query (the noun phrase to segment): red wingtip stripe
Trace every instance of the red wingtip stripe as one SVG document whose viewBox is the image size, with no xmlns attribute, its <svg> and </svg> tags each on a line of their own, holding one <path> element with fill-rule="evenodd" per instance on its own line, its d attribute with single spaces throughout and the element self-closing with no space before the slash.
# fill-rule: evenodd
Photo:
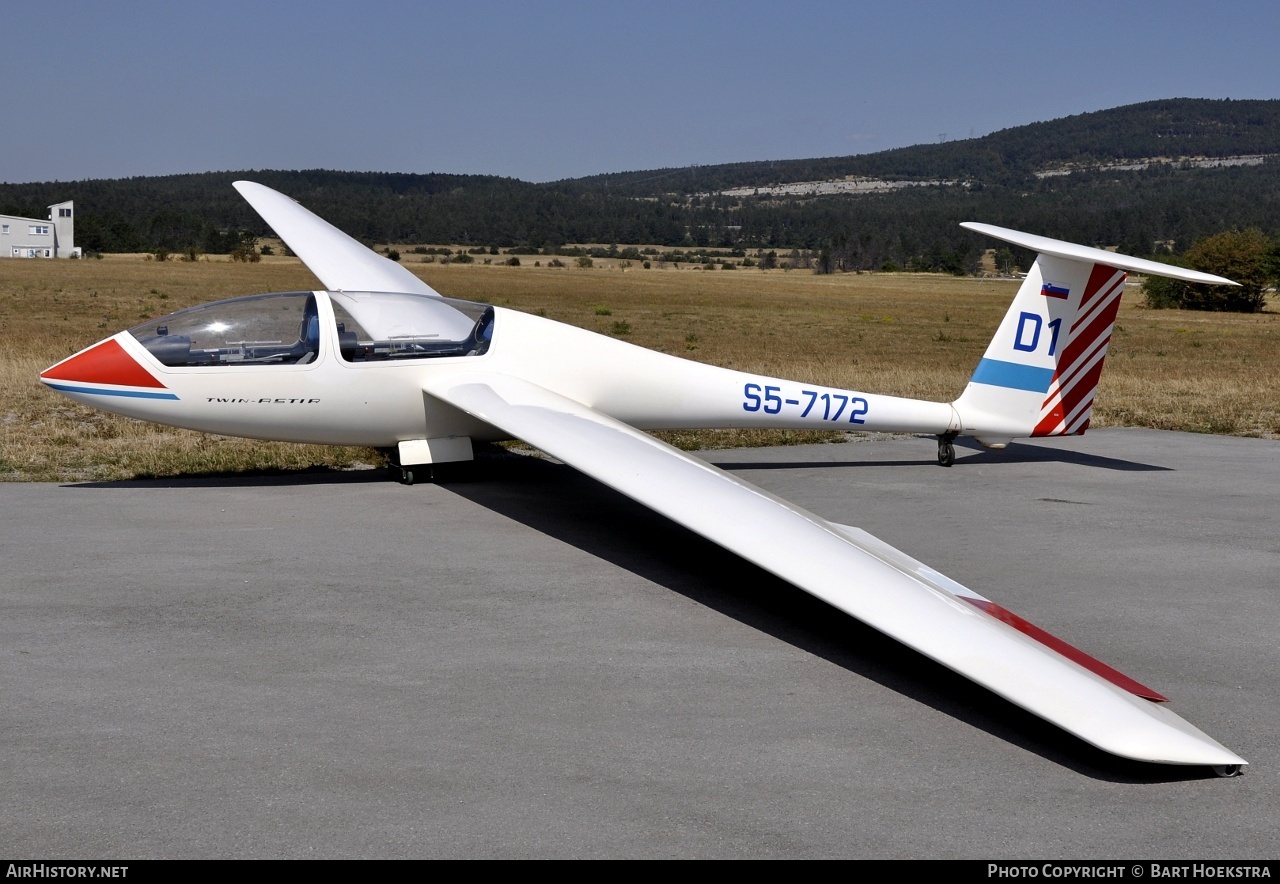
<svg viewBox="0 0 1280 884">
<path fill-rule="evenodd" d="M 991 601 L 967 596 L 956 596 L 1016 629 L 1126 691 L 1155 702 L 1167 702 L 1168 698 L 1080 650 Z"/>
<path fill-rule="evenodd" d="M 89 383 L 138 387 L 165 388 L 165 386 L 129 355 L 115 339 L 110 339 L 89 349 L 85 350 L 42 372 L 41 378 Z"/>
</svg>

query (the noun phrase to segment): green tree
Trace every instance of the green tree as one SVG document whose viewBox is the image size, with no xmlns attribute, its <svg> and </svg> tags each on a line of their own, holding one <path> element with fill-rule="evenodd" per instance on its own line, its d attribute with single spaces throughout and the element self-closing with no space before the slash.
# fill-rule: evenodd
<svg viewBox="0 0 1280 884">
<path fill-rule="evenodd" d="M 1143 287 L 1148 306 L 1245 313 L 1258 312 L 1265 306 L 1266 290 L 1277 281 L 1277 246 L 1260 230 L 1252 228 L 1247 230 L 1222 232 L 1197 241 L 1184 254 L 1185 263 L 1195 269 L 1225 277 L 1240 284 L 1236 286 L 1191 284 L 1160 278 L 1149 278 Z"/>
<path fill-rule="evenodd" d="M 1171 278 L 1149 275 L 1143 283 L 1142 289 L 1147 307 L 1154 309 L 1182 309 L 1190 288 L 1187 283 Z M 1176 256 L 1163 256 L 1161 262 L 1179 266 L 1187 266 L 1186 260 Z"/>
<path fill-rule="evenodd" d="M 1005 276 L 1012 276 L 1017 272 L 1018 267 L 1014 253 L 1009 247 L 1001 247 L 996 250 L 995 255 L 995 263 L 998 272 Z"/>
<path fill-rule="evenodd" d="M 231 245 L 228 252 L 234 262 L 256 263 L 260 261 L 260 255 L 257 250 L 257 237 L 248 231 L 240 230 L 227 235 Z"/>
<path fill-rule="evenodd" d="M 815 274 L 824 275 L 833 273 L 836 263 L 833 253 L 833 247 L 829 244 L 825 244 L 820 249 L 816 260 L 813 266 L 813 271 Z"/>
</svg>

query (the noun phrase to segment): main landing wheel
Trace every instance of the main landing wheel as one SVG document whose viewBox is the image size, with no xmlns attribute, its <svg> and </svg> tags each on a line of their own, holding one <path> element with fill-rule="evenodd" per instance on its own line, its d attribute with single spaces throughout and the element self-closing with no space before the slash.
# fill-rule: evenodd
<svg viewBox="0 0 1280 884">
<path fill-rule="evenodd" d="M 391 479 L 405 485 L 413 485 L 415 481 L 414 468 L 391 464 L 388 467 L 388 474 Z"/>
<path fill-rule="evenodd" d="M 938 447 L 937 460 L 939 465 L 945 467 L 949 467 L 953 465 L 955 461 L 955 452 L 953 442 L 955 434 L 943 434 L 938 437 Z"/>
</svg>

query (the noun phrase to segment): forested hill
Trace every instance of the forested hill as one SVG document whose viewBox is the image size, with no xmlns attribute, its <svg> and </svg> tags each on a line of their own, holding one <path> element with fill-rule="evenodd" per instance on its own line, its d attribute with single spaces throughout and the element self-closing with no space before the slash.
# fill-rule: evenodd
<svg viewBox="0 0 1280 884">
<path fill-rule="evenodd" d="M 76 201 L 76 244 L 86 250 L 139 251 L 161 247 L 178 251 L 192 246 L 202 251 L 225 252 L 239 242 L 239 230 L 266 235 L 268 228 L 232 186 L 233 180 L 254 180 L 287 194 L 355 237 L 370 242 L 487 242 L 494 234 L 491 213 L 496 206 L 501 214 L 524 210 L 537 186 L 513 179 L 491 176 L 346 172 L 322 170 L 290 171 L 249 170 L 155 177 L 14 185 L 0 183 L 0 213 L 47 218 L 47 206 L 70 198 Z"/>
<path fill-rule="evenodd" d="M 541 184 L 493 176 L 295 171 L 218 172 L 149 178 L 0 185 L 0 213 L 40 218 L 53 203 L 73 198 L 77 205 L 76 245 L 102 251 L 178 250 L 227 251 L 248 235 L 264 235 L 269 230 L 229 185 L 238 178 L 254 179 L 288 194 L 350 234 L 370 243 L 443 243 L 550 251 L 569 243 L 652 244 L 673 247 L 822 251 L 843 270 L 891 265 L 958 270 L 972 265 L 979 248 L 992 244 L 957 227 L 958 221 L 977 220 L 1144 255 L 1173 243 L 1177 251 L 1201 237 L 1230 228 L 1258 227 L 1271 236 L 1280 234 L 1280 101 L 1173 99 L 1140 104 L 1007 129 L 986 136 L 848 157 L 773 161 L 629 172 Z"/>
<path fill-rule="evenodd" d="M 1038 172 L 1152 158 L 1233 157 L 1280 153 L 1280 100 L 1246 100 L 1169 99 L 1126 106 L 1005 129 L 986 136 L 909 147 L 861 155 L 814 159 L 765 161 L 605 174 L 556 183 L 568 189 L 603 189 L 635 196 L 654 196 L 663 192 L 694 193 L 859 176 L 891 179 L 962 179 L 986 184 L 1021 183 Z"/>
</svg>

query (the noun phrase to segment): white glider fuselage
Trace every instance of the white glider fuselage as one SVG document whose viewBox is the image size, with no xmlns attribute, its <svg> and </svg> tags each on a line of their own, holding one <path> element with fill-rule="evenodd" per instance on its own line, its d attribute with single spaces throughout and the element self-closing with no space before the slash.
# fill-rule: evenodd
<svg viewBox="0 0 1280 884">
<path fill-rule="evenodd" d="M 492 343 L 486 353 L 397 361 L 359 362 L 342 359 L 329 293 L 315 292 L 320 331 L 317 354 L 307 364 L 221 364 L 187 367 L 166 366 L 128 331 L 110 338 L 164 385 L 165 397 L 104 395 L 91 374 L 75 373 L 80 389 L 58 386 L 59 391 L 90 405 L 145 420 L 213 433 L 295 442 L 390 447 L 409 440 L 465 436 L 477 441 L 509 439 L 509 435 L 423 393 L 429 380 L 461 371 L 513 374 L 642 429 L 761 427 L 940 434 L 961 429 L 951 405 L 825 387 L 726 369 L 665 354 L 551 320 L 503 308 L 494 308 Z"/>
</svg>

